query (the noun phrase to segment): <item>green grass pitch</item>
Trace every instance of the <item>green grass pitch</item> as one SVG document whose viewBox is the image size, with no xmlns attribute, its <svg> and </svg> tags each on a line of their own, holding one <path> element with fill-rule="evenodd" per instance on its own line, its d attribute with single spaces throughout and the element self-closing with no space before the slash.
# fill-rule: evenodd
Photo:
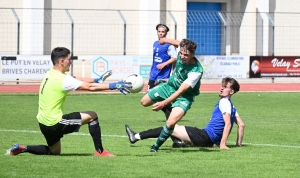
<svg viewBox="0 0 300 178">
<path fill-rule="evenodd" d="M 149 153 L 150 147 L 155 141 L 154 139 L 144 140 L 131 145 L 128 140 L 124 126 L 127 122 L 135 132 L 164 125 L 164 114 L 160 112 L 153 112 L 150 107 L 146 108 L 140 105 L 141 94 L 132 94 L 125 96 L 118 94 L 69 94 L 64 106 L 64 113 L 79 111 L 93 110 L 97 112 L 100 120 L 103 144 L 106 149 L 118 156 L 114 157 L 92 157 L 94 151 L 93 144 L 86 124 L 81 128 L 78 134 L 65 135 L 62 139 L 62 154 L 58 156 L 39 156 L 26 153 L 14 157 L 5 156 L 5 151 L 15 143 L 26 144 L 45 144 L 45 140 L 40 132 L 36 118 L 38 103 L 38 96 L 31 94 L 0 94 L 1 103 L 0 112 L 0 164 L 0 177 L 39 177 L 43 178 L 104 177 L 191 177 L 298 177 L 300 173 L 300 161 L 299 157 L 300 147 L 300 117 L 299 104 L 300 93 L 279 93 L 275 92 L 267 93 L 247 93 L 239 92 L 231 98 L 245 123 L 244 147 L 235 147 L 235 142 L 237 129 L 235 125 L 229 138 L 228 143 L 230 150 L 220 150 L 216 148 L 189 148 L 175 149 L 171 148 L 172 141 L 167 140 L 158 153 Z M 210 118 L 211 112 L 218 99 L 218 93 L 203 93 L 197 97 L 192 107 L 179 124 L 200 127 L 204 127 Z"/>
</svg>

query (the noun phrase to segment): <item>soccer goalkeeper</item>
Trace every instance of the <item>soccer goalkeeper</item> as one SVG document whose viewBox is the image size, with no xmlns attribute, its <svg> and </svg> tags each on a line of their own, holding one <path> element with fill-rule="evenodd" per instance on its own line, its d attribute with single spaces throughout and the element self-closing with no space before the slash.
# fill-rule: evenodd
<svg viewBox="0 0 300 178">
<path fill-rule="evenodd" d="M 62 109 L 68 92 L 76 90 L 98 91 L 107 90 L 118 90 L 124 94 L 129 93 L 128 88 L 132 88 L 131 83 L 125 82 L 122 80 L 115 83 L 102 83 L 105 79 L 111 75 L 111 71 L 106 72 L 99 78 L 94 79 L 90 78 L 84 78 L 76 77 L 65 74 L 69 69 L 72 62 L 69 49 L 62 47 L 56 47 L 51 54 L 51 59 L 54 66 L 46 74 L 40 86 L 39 95 L 39 102 L 38 113 L 36 117 L 38 121 L 40 129 L 46 140 L 47 145 L 27 145 L 27 146 L 16 144 L 6 152 L 6 155 L 14 156 L 25 152 L 40 155 L 59 155 L 61 152 L 61 143 L 60 139 L 65 135 L 74 132 L 78 132 L 82 125 L 87 124 L 89 129 L 90 134 L 93 140 L 95 149 L 94 156 L 115 156 L 103 148 L 101 137 L 101 131 L 99 123 L 98 115 L 93 111 L 71 112 L 73 113 L 63 114 Z"/>
</svg>

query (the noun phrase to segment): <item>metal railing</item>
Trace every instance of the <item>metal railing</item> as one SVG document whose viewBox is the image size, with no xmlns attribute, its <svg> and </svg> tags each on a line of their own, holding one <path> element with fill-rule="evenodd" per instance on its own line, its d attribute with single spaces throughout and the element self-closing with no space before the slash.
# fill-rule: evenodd
<svg viewBox="0 0 300 178">
<path fill-rule="evenodd" d="M 196 53 L 200 55 L 261 55 L 292 56 L 299 55 L 298 50 L 300 46 L 300 34 L 298 33 L 300 29 L 300 13 L 243 13 L 204 11 L 157 11 L 111 10 L 40 9 L 16 9 L 0 8 L 0 54 L 50 54 L 53 47 L 64 46 L 71 49 L 72 55 L 147 55 L 152 54 L 152 44 L 157 38 L 155 27 L 158 23 L 164 23 L 171 29 L 167 37 L 177 39 L 188 38 L 197 42 L 198 46 Z"/>
</svg>

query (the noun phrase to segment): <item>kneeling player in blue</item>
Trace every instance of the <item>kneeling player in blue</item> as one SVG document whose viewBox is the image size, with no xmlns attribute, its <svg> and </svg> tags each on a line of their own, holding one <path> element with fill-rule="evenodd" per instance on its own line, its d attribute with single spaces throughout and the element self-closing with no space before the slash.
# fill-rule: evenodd
<svg viewBox="0 0 300 178">
<path fill-rule="evenodd" d="M 176 137 L 181 140 L 191 145 L 198 147 L 212 147 L 214 144 L 220 147 L 220 149 L 229 149 L 226 143 L 229 135 L 232 129 L 234 122 L 238 125 L 238 133 L 236 143 L 237 146 L 241 146 L 243 138 L 244 132 L 244 123 L 238 114 L 231 100 L 232 95 L 239 91 L 240 85 L 236 80 L 232 78 L 227 77 L 222 79 L 222 85 L 219 94 L 220 98 L 219 102 L 215 106 L 212 112 L 212 116 L 208 124 L 202 129 L 196 128 L 196 127 L 176 125 L 172 134 L 172 136 Z M 126 124 L 125 126 L 129 139 L 132 144 L 140 140 L 151 138 L 158 138 L 161 132 L 165 128 L 160 127 L 136 133 Z"/>
</svg>

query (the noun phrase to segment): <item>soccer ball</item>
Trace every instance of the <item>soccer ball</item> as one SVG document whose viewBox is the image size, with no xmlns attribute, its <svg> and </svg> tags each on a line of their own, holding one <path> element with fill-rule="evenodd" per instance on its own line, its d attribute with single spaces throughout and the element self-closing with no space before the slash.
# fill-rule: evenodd
<svg viewBox="0 0 300 178">
<path fill-rule="evenodd" d="M 135 74 L 131 74 L 133 75 L 129 75 L 125 80 L 125 82 L 131 82 L 132 84 L 132 88 L 127 89 L 132 93 L 137 93 L 139 92 L 143 89 L 144 85 L 144 78 L 143 80 L 142 76 Z"/>
</svg>

